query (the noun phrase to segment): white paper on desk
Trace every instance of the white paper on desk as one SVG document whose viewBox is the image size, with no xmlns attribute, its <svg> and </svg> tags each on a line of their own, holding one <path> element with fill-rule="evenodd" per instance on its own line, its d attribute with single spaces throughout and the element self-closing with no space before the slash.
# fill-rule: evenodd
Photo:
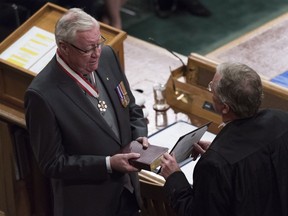
<svg viewBox="0 0 288 216">
<path fill-rule="evenodd" d="M 35 73 L 36 74 L 37 74 L 48 64 L 55 54 L 57 49 L 57 46 L 54 47 L 44 56 L 35 63 L 29 70 Z"/>
<path fill-rule="evenodd" d="M 173 147 L 180 137 L 186 134 L 191 131 L 196 129 L 197 127 L 194 126 L 186 122 L 182 121 L 178 121 L 159 131 L 151 135 L 148 140 L 150 144 L 166 147 L 169 149 L 169 153 Z"/>
<path fill-rule="evenodd" d="M 0 58 L 18 66 L 29 70 L 32 67 L 40 61 L 40 64 L 45 64 L 46 56 L 54 47 L 55 50 L 56 44 L 54 34 L 35 26 L 34 26 L 9 47 L 5 51 L 1 53 Z"/>
</svg>

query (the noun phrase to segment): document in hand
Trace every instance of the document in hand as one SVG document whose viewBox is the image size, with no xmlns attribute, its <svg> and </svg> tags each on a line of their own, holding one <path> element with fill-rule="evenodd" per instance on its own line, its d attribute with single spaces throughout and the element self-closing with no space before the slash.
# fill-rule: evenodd
<svg viewBox="0 0 288 216">
<path fill-rule="evenodd" d="M 170 154 L 174 153 L 177 162 L 180 163 L 190 157 L 192 149 L 194 144 L 199 142 L 202 137 L 207 130 L 211 122 L 208 122 L 200 127 L 180 137 L 172 149 L 171 148 Z"/>
<path fill-rule="evenodd" d="M 178 141 L 174 145 L 170 151 L 170 154 L 174 154 L 176 160 L 180 167 L 183 166 L 188 163 L 192 160 L 190 157 L 192 149 L 194 144 L 199 142 L 202 137 L 207 130 L 211 122 L 209 122 L 179 137 Z M 156 173 L 159 174 L 161 170 L 160 166 L 156 169 Z"/>
<path fill-rule="evenodd" d="M 131 165 L 139 169 L 144 169 L 150 171 L 152 171 L 161 165 L 160 164 L 161 157 L 164 153 L 168 152 L 168 148 L 154 145 L 149 145 L 149 147 L 147 148 L 143 148 L 142 144 L 136 141 L 132 141 L 132 142 L 125 146 L 121 149 L 121 153 L 129 153 L 133 152 L 138 153 L 141 155 L 138 159 L 133 159 L 129 161 Z"/>
</svg>

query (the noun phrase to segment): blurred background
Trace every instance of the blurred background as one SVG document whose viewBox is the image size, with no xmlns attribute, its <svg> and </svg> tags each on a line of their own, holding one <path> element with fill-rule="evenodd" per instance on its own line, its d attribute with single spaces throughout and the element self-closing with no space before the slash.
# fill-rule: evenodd
<svg viewBox="0 0 288 216">
<path fill-rule="evenodd" d="M 122 29 L 130 35 L 149 42 L 149 37 L 154 38 L 158 43 L 164 47 L 186 56 L 194 52 L 204 55 L 210 52 L 232 40 L 260 26 L 264 23 L 288 11 L 288 0 L 272 0 L 268 1 L 258 0 L 203 0 L 199 1 L 211 12 L 211 16 L 205 17 L 192 15 L 187 9 L 177 5 L 170 11 L 163 16 L 157 15 L 156 6 L 157 0 L 127 0 L 126 4 L 121 8 Z M 1 0 L 0 17 L 0 38 L 1 42 L 8 35 L 32 14 L 47 2 L 42 0 Z M 85 0 L 81 1 L 75 0 L 52 0 L 50 1 L 65 7 L 82 7 L 86 11 L 98 18 L 103 11 L 103 0 Z"/>
</svg>

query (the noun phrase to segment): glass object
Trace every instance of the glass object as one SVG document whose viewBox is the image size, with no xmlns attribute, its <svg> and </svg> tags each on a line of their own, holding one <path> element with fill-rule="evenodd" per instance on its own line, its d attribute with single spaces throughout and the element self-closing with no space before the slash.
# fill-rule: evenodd
<svg viewBox="0 0 288 216">
<path fill-rule="evenodd" d="M 167 127 L 168 123 L 167 116 L 167 112 L 165 111 L 159 111 L 155 110 L 155 125 L 157 129 L 162 129 L 166 127 Z"/>
<path fill-rule="evenodd" d="M 166 101 L 165 90 L 166 92 L 166 86 L 164 84 L 158 83 L 153 86 L 154 100 L 153 110 L 161 111 L 168 110 L 169 106 Z"/>
<path fill-rule="evenodd" d="M 164 84 L 158 83 L 153 86 L 154 102 L 153 108 L 155 111 L 155 124 L 157 129 L 160 129 L 166 127 L 168 123 L 167 118 L 167 112 L 166 112 L 169 108 L 169 106 L 166 101 L 166 97 L 165 95 L 166 91 L 166 87 Z"/>
</svg>

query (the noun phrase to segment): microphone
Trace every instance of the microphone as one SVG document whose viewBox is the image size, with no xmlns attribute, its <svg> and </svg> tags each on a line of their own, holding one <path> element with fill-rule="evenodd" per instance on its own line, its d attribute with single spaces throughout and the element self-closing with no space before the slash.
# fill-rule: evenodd
<svg viewBox="0 0 288 216">
<path fill-rule="evenodd" d="M 162 46 L 160 43 L 156 42 L 153 38 L 149 37 L 148 40 L 161 47 L 165 49 L 178 59 L 180 60 L 183 66 L 186 66 L 182 59 L 171 50 L 167 48 Z"/>
<path fill-rule="evenodd" d="M 185 94 L 180 91 L 179 92 L 176 88 L 175 81 L 173 75 L 171 75 L 172 77 L 172 88 L 176 97 L 176 100 L 180 100 L 186 103 L 187 103 L 187 100 Z M 182 64 L 185 71 L 183 71 L 184 76 L 186 76 L 187 72 L 186 71 L 186 66 L 182 59 L 178 56 L 172 51 L 169 49 L 164 47 L 154 40 L 153 38 L 149 37 L 148 39 L 155 44 L 165 49 L 178 59 L 180 60 Z M 172 70 L 170 68 L 170 70 L 172 74 Z"/>
</svg>

